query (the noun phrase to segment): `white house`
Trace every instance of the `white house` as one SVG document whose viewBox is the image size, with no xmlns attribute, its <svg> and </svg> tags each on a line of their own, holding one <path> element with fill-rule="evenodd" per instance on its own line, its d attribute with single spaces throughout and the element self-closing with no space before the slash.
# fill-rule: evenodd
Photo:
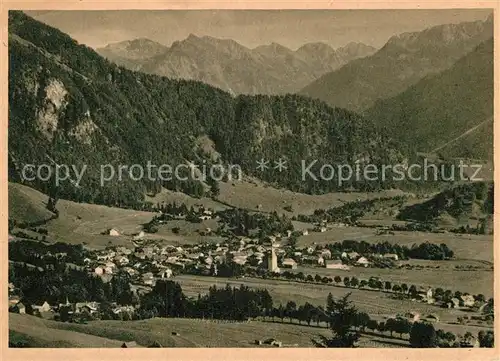
<svg viewBox="0 0 500 361">
<path fill-rule="evenodd" d="M 473 307 L 475 303 L 475 300 L 473 296 L 471 295 L 461 295 L 460 299 L 461 298 L 465 307 Z"/>
<path fill-rule="evenodd" d="M 329 269 L 335 269 L 348 270 L 351 268 L 348 266 L 343 264 L 341 260 L 326 260 L 325 263 L 325 267 Z"/>
<path fill-rule="evenodd" d="M 361 265 L 365 267 L 369 267 L 368 266 L 370 263 L 366 257 L 360 257 L 356 262 L 356 264 Z"/>
<path fill-rule="evenodd" d="M 325 259 L 321 256 L 319 256 L 317 261 L 318 265 L 323 266 L 325 263 Z"/>
<path fill-rule="evenodd" d="M 51 310 L 52 309 L 50 305 L 49 305 L 47 301 L 46 301 L 41 305 L 34 305 L 31 307 L 35 310 L 38 310 L 40 312 L 47 312 Z"/>
<path fill-rule="evenodd" d="M 102 275 L 105 271 L 105 267 L 101 266 L 99 266 L 94 269 L 95 274 L 100 275 Z"/>
<path fill-rule="evenodd" d="M 297 263 L 292 259 L 288 258 L 283 260 L 282 265 L 283 268 L 287 268 L 296 269 L 297 267 Z"/>
<path fill-rule="evenodd" d="M 114 228 L 113 228 L 109 230 L 108 229 L 108 234 L 111 236 L 118 236 L 120 235 L 119 231 Z"/>
<path fill-rule="evenodd" d="M 388 253 L 383 255 L 383 258 L 390 259 L 397 261 L 399 259 L 397 254 L 392 253 Z"/>
<path fill-rule="evenodd" d="M 332 255 L 330 250 L 328 249 L 323 249 L 322 251 L 321 249 L 320 255 L 322 258 L 327 259 L 331 259 Z"/>
<path fill-rule="evenodd" d="M 154 280 L 153 273 L 149 272 L 142 274 L 142 279 L 143 283 L 147 285 L 151 285 L 151 287 L 154 283 Z"/>
</svg>

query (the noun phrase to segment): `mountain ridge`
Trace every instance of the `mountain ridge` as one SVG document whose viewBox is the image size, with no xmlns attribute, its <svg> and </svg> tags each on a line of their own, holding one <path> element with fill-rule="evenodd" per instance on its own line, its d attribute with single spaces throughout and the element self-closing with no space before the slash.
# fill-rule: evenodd
<svg viewBox="0 0 500 361">
<path fill-rule="evenodd" d="M 443 154 L 452 155 L 456 157 L 491 159 L 493 154 L 493 124 L 485 121 L 493 117 L 493 37 L 480 44 L 472 51 L 461 58 L 451 67 L 436 75 L 429 75 L 399 94 L 392 98 L 376 101 L 375 105 L 366 111 L 366 116 L 373 120 L 378 129 L 401 142 L 415 147 L 419 151 L 430 151 L 436 148 Z M 441 145 L 457 137 L 461 137 L 456 145 L 450 144 L 448 148 L 438 149 Z M 486 122 L 481 128 L 475 129 L 478 125 Z M 474 128 L 470 134 L 463 134 Z M 412 128 L 412 132 L 407 131 Z"/>
<path fill-rule="evenodd" d="M 305 44 L 295 51 L 275 42 L 267 45 L 261 45 L 251 49 L 231 39 L 220 39 L 213 37 L 190 34 L 186 39 L 176 41 L 169 47 L 162 45 L 156 53 L 148 53 L 148 42 L 143 57 L 137 56 L 134 51 L 130 51 L 130 57 L 124 50 L 133 40 L 112 44 L 96 49 L 99 54 L 118 64 L 133 70 L 179 79 L 198 80 L 220 88 L 233 94 L 283 94 L 296 92 L 311 81 L 328 72 L 338 68 L 352 60 L 372 54 L 377 49 L 361 43 L 350 43 L 343 47 L 335 49 L 324 43 L 311 43 Z"/>
<path fill-rule="evenodd" d="M 493 25 L 491 19 L 487 20 L 456 24 L 448 24 L 432 27 L 419 32 L 408 32 L 391 37 L 385 45 L 373 55 L 352 61 L 340 68 L 324 75 L 299 91 L 300 94 L 323 100 L 332 106 L 337 106 L 361 113 L 374 105 L 376 99 L 386 99 L 396 95 L 430 74 L 436 74 L 449 68 L 459 59 L 471 51 L 482 42 L 493 36 Z"/>
</svg>

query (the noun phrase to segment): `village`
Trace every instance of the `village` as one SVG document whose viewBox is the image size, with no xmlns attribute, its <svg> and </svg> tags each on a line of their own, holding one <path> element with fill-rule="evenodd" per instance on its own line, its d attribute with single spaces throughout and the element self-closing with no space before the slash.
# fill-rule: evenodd
<svg viewBox="0 0 500 361">
<path fill-rule="evenodd" d="M 130 246 L 113 246 L 112 238 L 122 236 L 120 230 L 113 228 L 103 231 L 110 239 L 109 246 L 100 250 L 87 250 L 81 264 L 71 263 L 66 252 L 39 254 L 41 259 L 55 259 L 71 268 L 83 271 L 105 283 L 111 282 L 116 275 L 127 274 L 130 288 L 137 299 L 151 292 L 158 280 L 173 279 L 182 274 L 217 277 L 246 277 L 294 280 L 298 282 L 319 283 L 340 287 L 366 289 L 387 293 L 392 297 L 408 297 L 414 301 L 450 308 L 474 310 L 480 314 L 491 314 L 488 310 L 493 304 L 480 295 L 473 295 L 422 286 L 393 284 L 375 277 L 365 280 L 349 277 L 351 269 L 359 267 L 404 267 L 404 253 L 398 248 L 399 253 L 374 253 L 370 247 L 363 252 L 351 251 L 358 246 L 357 241 L 348 241 L 334 245 L 312 245 L 298 248 L 293 240 L 298 236 L 308 236 L 311 232 L 324 233 L 330 225 L 325 222 L 313 227 L 299 231 L 287 230 L 284 234 L 276 233 L 259 237 L 229 235 L 224 242 L 214 243 L 206 241 L 194 244 L 169 244 L 163 240 L 153 237 L 154 230 L 150 233 L 143 230 L 130 236 Z M 50 304 L 46 301 L 41 304 L 25 305 L 21 302 L 15 284 L 9 283 L 9 304 L 11 312 L 34 314 L 44 318 L 77 322 L 102 318 L 126 320 L 136 319 L 135 313 L 137 304 L 119 304 L 114 302 L 106 306 L 108 315 L 104 316 L 100 302 L 90 302 L 80 299 L 66 299 L 64 303 Z M 154 227 L 166 227 L 166 221 L 185 216 L 179 213 L 174 215 L 160 212 L 145 228 L 151 231 Z M 214 210 L 200 208 L 196 213 L 199 222 L 214 219 L 221 221 Z M 314 271 L 321 268 L 341 272 L 341 276 L 330 277 L 314 275 Z M 405 317 L 414 322 L 423 316 L 432 321 L 439 321 L 439 317 L 433 314 L 425 315 L 409 313 Z M 203 235 L 212 233 L 212 229 L 205 229 Z M 332 227 L 349 227 L 344 224 L 336 224 Z M 480 320 L 484 317 L 472 316 Z"/>
</svg>

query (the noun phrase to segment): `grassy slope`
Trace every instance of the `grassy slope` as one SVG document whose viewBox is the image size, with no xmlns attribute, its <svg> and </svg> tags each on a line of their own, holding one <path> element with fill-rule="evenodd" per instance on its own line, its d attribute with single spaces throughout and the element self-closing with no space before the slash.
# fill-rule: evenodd
<svg viewBox="0 0 500 361">
<path fill-rule="evenodd" d="M 84 334 L 77 332 L 59 330 L 53 327 L 54 322 L 46 321 L 32 316 L 15 314 L 9 313 L 9 331 L 14 331 L 10 334 L 16 339 L 23 339 L 29 342 L 32 346 L 34 342 L 34 347 L 120 347 L 122 342 L 102 337 Z"/>
<path fill-rule="evenodd" d="M 22 336 L 37 347 L 118 347 L 124 341 L 136 341 L 139 345 L 146 346 L 156 341 L 164 347 L 270 347 L 268 346 L 255 346 L 254 340 L 261 339 L 275 338 L 283 342 L 283 347 L 314 347 L 312 340 L 317 339 L 318 335 L 331 336 L 330 330 L 324 328 L 308 327 L 298 324 L 263 322 L 258 321 L 235 323 L 206 321 L 194 319 L 165 319 L 157 318 L 139 321 L 93 321 L 85 325 L 64 323 L 40 320 L 32 316 L 10 314 L 9 325 L 11 334 L 15 333 L 17 337 Z M 391 344 L 382 343 L 386 337 L 370 336 L 363 336 L 358 344 L 362 347 L 399 347 L 408 345 L 406 341 L 396 340 L 391 339 Z M 174 331 L 179 333 L 179 337 L 170 334 Z M 23 332 L 12 331 L 22 328 Z M 52 336 L 44 335 L 48 333 Z"/>
<path fill-rule="evenodd" d="M 356 192 L 348 193 L 329 193 L 321 195 L 313 195 L 298 193 L 283 189 L 279 189 L 264 185 L 261 181 L 250 180 L 248 181 L 236 181 L 224 183 L 220 182 L 220 195 L 218 199 L 223 202 L 238 207 L 257 211 L 259 204 L 261 212 L 271 212 L 275 211 L 279 214 L 295 215 L 302 214 L 311 214 L 317 209 L 324 209 L 341 205 L 346 202 L 382 197 L 387 197 L 405 194 L 398 190 L 388 190 L 379 192 L 365 193 Z M 284 206 L 292 206 L 293 213 L 284 210 Z"/>
<path fill-rule="evenodd" d="M 28 223 L 43 221 L 48 219 L 53 216 L 53 213 L 47 210 L 46 207 L 48 197 L 39 192 L 37 192 L 28 187 L 25 187 L 19 184 L 9 183 L 8 187 L 9 217 L 17 221 L 17 222 Z"/>
<path fill-rule="evenodd" d="M 130 237 L 126 236 L 112 237 L 99 234 L 109 228 L 116 228 L 122 233 L 128 235 L 140 231 L 142 224 L 151 220 L 153 214 L 149 212 L 143 212 L 90 204 L 78 203 L 60 199 L 56 206 L 60 212 L 59 218 L 50 221 L 47 226 L 50 238 L 56 241 L 60 241 L 72 244 L 79 244 L 84 242 L 94 246 L 104 246 L 110 241 L 117 244 L 121 244 L 129 242 Z M 18 209 L 40 209 L 47 200 L 47 196 L 36 190 L 19 184 L 9 183 L 9 199 L 12 193 L 13 201 L 9 202 L 9 216 L 15 219 L 21 215 Z M 22 193 L 23 197 L 15 196 Z"/>
</svg>

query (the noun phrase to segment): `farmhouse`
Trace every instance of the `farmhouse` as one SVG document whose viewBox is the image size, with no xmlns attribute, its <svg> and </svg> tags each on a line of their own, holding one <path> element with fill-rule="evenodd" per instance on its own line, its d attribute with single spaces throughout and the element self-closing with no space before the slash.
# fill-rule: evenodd
<svg viewBox="0 0 500 361">
<path fill-rule="evenodd" d="M 108 230 L 107 233 L 108 235 L 113 236 L 118 236 L 120 235 L 119 231 L 114 228 L 112 228 Z"/>
<path fill-rule="evenodd" d="M 325 263 L 325 267 L 329 269 L 337 269 L 348 270 L 350 269 L 349 266 L 343 264 L 341 260 L 326 260 Z"/>
<path fill-rule="evenodd" d="M 416 322 L 420 320 L 420 314 L 417 312 L 410 311 L 410 312 L 405 313 L 404 316 L 406 318 L 410 321 L 412 322 Z"/>
<path fill-rule="evenodd" d="M 324 249 L 320 251 L 320 256 L 325 259 L 330 259 L 332 258 L 332 254 L 330 250 L 328 249 Z"/>
<path fill-rule="evenodd" d="M 463 305 L 466 307 L 473 307 L 475 303 L 475 300 L 473 296 L 471 295 L 461 295 L 461 297 L 460 297 L 463 302 Z"/>
<path fill-rule="evenodd" d="M 12 312 L 18 313 L 21 314 L 25 314 L 26 312 L 26 308 L 24 304 L 20 302 L 19 302 L 14 306 L 12 308 Z"/>
<path fill-rule="evenodd" d="M 153 273 L 149 272 L 142 274 L 142 280 L 144 284 L 153 286 L 154 284 L 154 280 Z"/>
<path fill-rule="evenodd" d="M 348 258 L 352 260 L 356 259 L 360 256 L 358 252 L 351 252 L 347 254 Z"/>
<path fill-rule="evenodd" d="M 32 308 L 40 312 L 46 312 L 51 311 L 52 308 L 51 307 L 46 300 L 42 305 L 33 305 Z"/>
<path fill-rule="evenodd" d="M 370 263 L 366 257 L 360 257 L 356 262 L 356 264 L 366 267 L 367 267 L 371 264 Z"/>
<path fill-rule="evenodd" d="M 20 297 L 18 296 L 9 296 L 9 306 L 14 306 L 20 302 Z"/>
<path fill-rule="evenodd" d="M 141 240 L 145 235 L 144 231 L 142 231 L 137 234 L 133 236 L 132 240 L 135 241 Z"/>
<path fill-rule="evenodd" d="M 388 253 L 383 255 L 383 258 L 390 259 L 397 261 L 398 259 L 398 255 L 393 253 Z"/>
<path fill-rule="evenodd" d="M 287 268 L 296 269 L 297 267 L 297 263 L 292 259 L 288 258 L 283 260 L 282 265 L 283 268 Z"/>
<path fill-rule="evenodd" d="M 449 301 L 448 304 L 448 308 L 459 308 L 460 304 L 460 300 L 457 298 L 452 298 L 450 303 Z"/>
</svg>

